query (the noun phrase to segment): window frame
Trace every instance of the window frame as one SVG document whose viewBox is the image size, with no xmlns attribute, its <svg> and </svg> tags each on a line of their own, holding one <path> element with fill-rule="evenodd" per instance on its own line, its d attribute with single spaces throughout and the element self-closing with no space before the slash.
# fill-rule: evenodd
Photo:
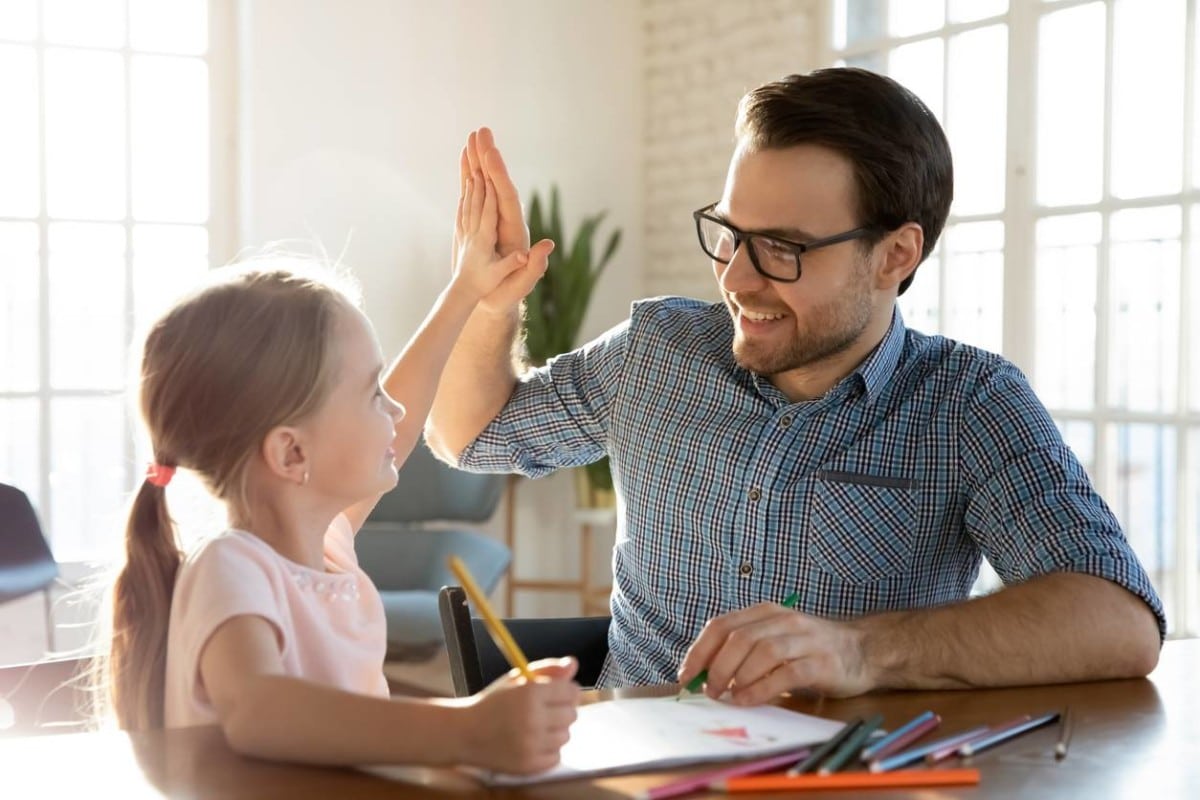
<svg viewBox="0 0 1200 800">
<path fill-rule="evenodd" d="M 51 547 L 57 556 L 51 475 L 55 400 L 69 398 L 127 397 L 128 385 L 117 389 L 87 388 L 53 388 L 51 381 L 51 291 L 49 253 L 49 230 L 52 222 L 91 222 L 100 220 L 50 217 L 47 207 L 46 53 L 50 47 L 120 53 L 124 63 L 125 103 L 124 130 L 125 164 L 125 211 L 121 219 L 102 221 L 124 228 L 124 340 L 128 348 L 134 338 L 134 226 L 141 221 L 133 215 L 132 110 L 130 94 L 132 56 L 145 52 L 132 48 L 128 39 L 129 2 L 125 2 L 126 42 L 119 48 L 49 44 L 44 35 L 44 5 L 37 2 L 38 34 L 33 41 L 12 42 L 34 48 L 38 87 L 38 160 L 39 204 L 37 217 L 0 216 L 3 223 L 32 223 L 38 228 L 37 322 L 35 334 L 38 342 L 37 388 L 33 390 L 0 389 L 0 403 L 31 399 L 37 402 L 38 426 L 35 451 L 38 463 L 38 485 L 21 487 L 32 499 Z M 205 53 L 190 57 L 206 62 L 209 92 L 209 218 L 202 226 L 208 234 L 208 268 L 230 261 L 238 249 L 237 182 L 238 151 L 236 74 L 237 16 L 236 0 L 207 0 L 208 46 Z M 131 493 L 141 481 L 144 466 L 137 462 L 135 413 L 122 414 L 124 451 L 113 456 L 123 464 L 123 487 Z M 73 565 L 90 563 L 105 555 L 68 552 L 59 558 L 69 574 L 78 571 Z M 120 532 L 119 526 L 112 532 L 113 552 Z M 128 411 L 134 405 L 129 401 L 122 406 Z"/>
</svg>

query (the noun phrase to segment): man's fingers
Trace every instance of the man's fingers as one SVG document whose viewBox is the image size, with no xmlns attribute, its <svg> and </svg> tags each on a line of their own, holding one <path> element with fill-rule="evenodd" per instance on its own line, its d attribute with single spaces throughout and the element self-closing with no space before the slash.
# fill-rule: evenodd
<svg viewBox="0 0 1200 800">
<path fill-rule="evenodd" d="M 460 152 L 460 195 L 465 189 L 466 183 L 470 176 L 470 165 L 468 157 L 468 147 L 464 146 Z"/>
</svg>

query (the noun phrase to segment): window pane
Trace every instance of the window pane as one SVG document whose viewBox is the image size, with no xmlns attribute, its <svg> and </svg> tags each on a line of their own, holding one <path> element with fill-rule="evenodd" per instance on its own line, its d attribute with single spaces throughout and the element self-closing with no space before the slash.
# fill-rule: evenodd
<svg viewBox="0 0 1200 800">
<path fill-rule="evenodd" d="M 46 51 L 46 88 L 47 202 L 50 216 L 64 218 L 121 219 L 125 214 L 125 109 L 123 60 L 119 54 L 51 48 Z"/>
<path fill-rule="evenodd" d="M 129 0 L 130 18 L 130 42 L 133 49 L 167 53 L 198 55 L 204 53 L 207 48 L 207 10 L 205 0 L 172 0 L 168 3 L 161 0 Z"/>
<path fill-rule="evenodd" d="M 49 226 L 50 322 L 50 365 L 51 383 L 54 388 L 120 388 L 125 381 L 126 332 L 125 297 L 125 232 L 122 226 L 114 224 L 58 223 Z"/>
<path fill-rule="evenodd" d="M 162 56 L 134 56 L 132 62 L 132 95 L 133 213 L 137 219 L 189 222 L 203 222 L 208 218 L 209 141 L 207 69 L 199 59 Z"/>
<path fill-rule="evenodd" d="M 1200 207 L 1193 206 L 1191 210 L 1191 234 L 1193 238 L 1189 268 L 1189 311 L 1190 331 L 1184 333 L 1188 336 L 1190 359 L 1188 371 L 1190 381 L 1189 396 L 1190 408 L 1194 411 L 1200 411 L 1200 242 L 1195 241 L 1200 235 Z"/>
<path fill-rule="evenodd" d="M 1176 506 L 1176 434 L 1170 427 L 1146 424 L 1109 425 L 1108 434 L 1116 469 L 1114 490 L 1107 499 L 1121 522 L 1132 546 L 1148 572 L 1165 605 L 1169 625 L 1174 616 L 1174 595 L 1177 583 L 1173 571 L 1175 566 Z"/>
<path fill-rule="evenodd" d="M 0 400 L 0 482 L 19 488 L 28 495 L 32 503 L 37 504 L 39 499 L 41 467 L 39 452 L 39 419 L 38 400 L 34 398 L 9 398 Z"/>
<path fill-rule="evenodd" d="M 35 391 L 38 387 L 38 358 L 39 354 L 38 329 L 39 289 L 38 229 L 34 223 L 0 223 L 0 365 L 0 391 Z"/>
<path fill-rule="evenodd" d="M 892 51 L 890 56 L 888 74 L 900 83 L 920 97 L 939 121 L 944 120 L 943 107 L 943 93 L 944 47 L 941 39 L 932 39 L 902 46 Z"/>
<path fill-rule="evenodd" d="M 1187 499 L 1188 512 L 1193 523 L 1192 531 L 1183 530 L 1183 535 L 1193 537 L 1193 542 L 1200 542 L 1200 427 L 1193 427 L 1190 432 L 1187 445 L 1189 454 L 1188 461 L 1188 473 L 1183 485 L 1190 488 L 1191 497 Z M 1191 568 L 1200 571 L 1200 563 L 1195 563 Z M 1193 628 L 1188 634 L 1195 634 L 1195 622 Z M 1192 612 L 1200 610 L 1193 607 Z M 1193 613 L 1192 619 L 1196 620 Z"/>
<path fill-rule="evenodd" d="M 1091 423 L 1078 420 L 1056 422 L 1064 439 L 1095 484 L 1095 450 L 1094 429 Z"/>
<path fill-rule="evenodd" d="M 0 126 L 0 191 L 0 216 L 37 217 L 40 200 L 38 165 L 39 154 L 37 74 L 35 50 L 31 47 L 0 45 L 0 106 L 3 122 Z"/>
<path fill-rule="evenodd" d="M 9 40 L 32 41 L 37 35 L 38 25 L 36 0 L 4 0 L 0 5 L 0 38 Z"/>
<path fill-rule="evenodd" d="M 941 327 L 939 319 L 940 267 L 940 246 L 918 267 L 913 281 L 905 292 L 898 300 L 901 313 L 907 326 L 925 333 L 941 333 Z"/>
<path fill-rule="evenodd" d="M 844 60 L 842 65 L 851 67 L 855 67 L 865 69 L 882 74 L 887 74 L 887 56 L 885 52 L 881 51 L 874 51 L 876 52 L 867 53 L 852 57 Z"/>
<path fill-rule="evenodd" d="M 862 41 L 868 41 L 885 36 L 886 0 L 836 0 L 834 12 L 834 47 L 841 48 Z"/>
<path fill-rule="evenodd" d="M 1179 305 L 1180 209 L 1175 206 L 1114 212 L 1111 222 L 1110 286 L 1110 358 L 1109 405 L 1116 407 L 1147 411 L 1170 411 L 1176 407 L 1176 390 Z"/>
<path fill-rule="evenodd" d="M 1101 221 L 1099 213 L 1045 218 L 1038 222 L 1036 234 L 1036 342 L 1034 386 L 1048 408 L 1089 410 L 1095 404 L 1096 302 L 1098 246 L 1101 238 Z"/>
<path fill-rule="evenodd" d="M 956 225 L 948 229 L 944 243 L 945 273 L 945 305 L 943 316 L 946 336 L 995 352 L 1000 352 L 1002 344 L 1003 280 L 1003 262 L 1004 228 L 1002 222 L 981 222 Z"/>
<path fill-rule="evenodd" d="M 1039 23 L 1037 106 L 1037 201 L 1049 206 L 1094 202 L 1101 197 L 1103 140 L 1105 9 L 1100 2 L 1046 14 Z"/>
<path fill-rule="evenodd" d="M 1008 0 L 948 0 L 949 21 L 953 23 L 969 22 L 1003 14 L 1008 11 Z"/>
<path fill-rule="evenodd" d="M 955 185 L 954 213 L 962 215 L 995 212 L 1003 209 L 1005 200 L 1006 128 L 1003 122 L 1007 112 L 1007 28 L 1002 25 L 994 25 L 952 37 L 949 44 L 947 131 L 954 157 Z"/>
<path fill-rule="evenodd" d="M 936 30 L 944 25 L 945 0 L 904 0 L 904 2 L 890 2 L 889 7 L 889 30 L 892 35 L 900 37 Z"/>
<path fill-rule="evenodd" d="M 52 401 L 50 466 L 51 498 L 50 535 L 54 552 L 58 560 L 81 560 L 116 556 L 120 541 L 127 487 L 125 448 L 127 435 L 125 399 L 121 396 L 80 398 L 60 398 Z"/>
<path fill-rule="evenodd" d="M 1114 30 L 1112 140 L 1112 192 L 1119 197 L 1139 197 L 1178 192 L 1181 186 L 1183 141 L 1185 4 L 1174 0 L 1119 0 L 1115 7 Z"/>
<path fill-rule="evenodd" d="M 50 43 L 85 45 L 116 48 L 125 45 L 125 10 L 126 0 L 44 0 L 45 36 Z"/>
<path fill-rule="evenodd" d="M 203 227 L 174 225 L 136 225 L 133 231 L 133 247 L 135 330 L 140 334 L 185 292 L 196 286 L 208 267 L 208 233 Z"/>
</svg>

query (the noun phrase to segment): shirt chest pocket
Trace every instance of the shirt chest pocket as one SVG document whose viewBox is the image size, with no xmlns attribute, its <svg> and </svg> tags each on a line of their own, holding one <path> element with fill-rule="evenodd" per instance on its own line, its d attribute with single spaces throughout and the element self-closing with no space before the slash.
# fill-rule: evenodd
<svg viewBox="0 0 1200 800">
<path fill-rule="evenodd" d="M 816 474 L 810 519 L 809 553 L 815 566 L 847 583 L 859 585 L 869 583 L 908 571 L 911 567 L 917 510 L 917 484 L 913 479 L 885 477 L 852 473 L 825 471 Z"/>
</svg>

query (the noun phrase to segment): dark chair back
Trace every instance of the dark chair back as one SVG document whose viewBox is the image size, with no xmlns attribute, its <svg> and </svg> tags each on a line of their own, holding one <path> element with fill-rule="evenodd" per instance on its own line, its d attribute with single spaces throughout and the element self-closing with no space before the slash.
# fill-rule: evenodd
<svg viewBox="0 0 1200 800">
<path fill-rule="evenodd" d="M 92 662 L 85 659 L 58 659 L 0 667 L 0 737 L 78 732 L 85 729 L 90 721 L 90 698 L 82 675 Z"/>
<path fill-rule="evenodd" d="M 0 483 L 0 603 L 48 589 L 58 575 L 57 565 L 45 538 L 31 503 L 20 489 Z"/>
<path fill-rule="evenodd" d="M 608 631 L 611 618 L 606 616 L 589 617 L 504 619 L 504 623 L 528 659 L 533 660 L 571 655 L 580 662 L 576 680 L 583 687 L 595 686 L 608 653 Z M 471 616 L 465 592 L 460 586 L 444 586 L 439 593 L 439 610 L 449 655 L 451 674 L 456 696 L 466 696 L 476 693 L 509 670 L 510 666 L 491 638 L 482 619 Z"/>
</svg>

